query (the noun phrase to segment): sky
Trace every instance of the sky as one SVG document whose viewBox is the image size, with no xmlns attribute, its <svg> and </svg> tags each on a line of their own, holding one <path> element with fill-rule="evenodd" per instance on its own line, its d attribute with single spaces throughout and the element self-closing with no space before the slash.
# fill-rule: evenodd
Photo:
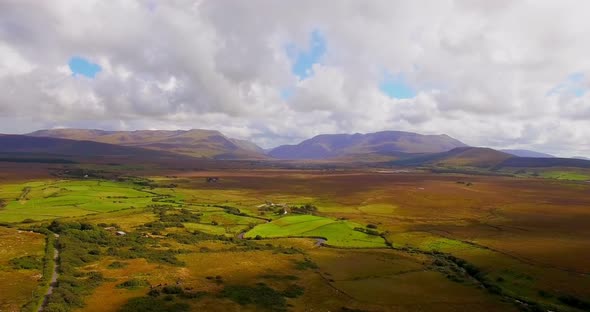
<svg viewBox="0 0 590 312">
<path fill-rule="evenodd" d="M 364 133 L 385 130 L 399 130 L 430 134 L 448 134 L 470 145 L 498 148 L 529 149 L 565 156 L 590 156 L 590 18 L 590 1 L 552 0 L 446 0 L 428 1 L 366 0 L 285 1 L 263 0 L 240 0 L 160 1 L 150 0 L 102 1 L 94 0 L 14 1 L 0 1 L 0 133 L 25 133 L 40 129 L 66 127 L 117 130 L 156 129 L 214 129 L 234 138 L 248 139 L 266 148 L 299 141 L 323 133 Z"/>
</svg>

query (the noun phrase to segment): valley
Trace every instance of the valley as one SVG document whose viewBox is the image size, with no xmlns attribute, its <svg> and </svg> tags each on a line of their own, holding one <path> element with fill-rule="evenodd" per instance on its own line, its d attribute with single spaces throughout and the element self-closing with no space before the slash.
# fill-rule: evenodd
<svg viewBox="0 0 590 312">
<path fill-rule="evenodd" d="M 107 166 L 99 179 L 91 169 L 79 177 L 55 178 L 48 170 L 43 178 L 20 176 L 0 184 L 0 197 L 6 205 L 0 211 L 3 236 L 17 237 L 17 232 L 37 237 L 18 248 L 29 248 L 34 266 L 22 268 L 11 264 L 23 257 L 9 254 L 1 268 L 1 276 L 19 276 L 32 282 L 28 288 L 11 289 L 10 300 L 0 299 L 0 308 L 9 310 L 18 307 L 32 311 L 40 304 L 48 282 L 41 272 L 51 272 L 53 249 L 44 247 L 46 241 L 60 251 L 58 281 L 43 311 L 150 311 L 157 305 L 157 311 L 304 310 L 311 306 L 324 311 L 416 311 L 424 309 L 442 311 L 535 311 L 542 309 L 561 311 L 583 311 L 590 294 L 588 211 L 590 184 L 581 181 L 525 176 L 468 175 L 459 173 L 435 173 L 423 170 L 397 172 L 367 169 L 315 170 L 256 169 L 187 171 L 134 171 L 131 177 L 126 167 Z M 574 259 L 563 255 L 576 254 Z"/>
</svg>

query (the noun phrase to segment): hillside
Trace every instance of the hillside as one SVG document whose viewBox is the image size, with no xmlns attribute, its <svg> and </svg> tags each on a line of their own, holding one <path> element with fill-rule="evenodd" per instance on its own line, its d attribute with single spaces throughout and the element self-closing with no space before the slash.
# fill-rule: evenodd
<svg viewBox="0 0 590 312">
<path fill-rule="evenodd" d="M 35 137 L 19 135 L 0 135 L 0 157 L 5 160 L 14 159 L 18 162 L 26 162 L 36 160 L 42 160 L 49 163 L 58 162 L 65 162 L 76 161 L 82 158 L 87 160 L 94 159 L 98 159 L 106 161 L 114 159 L 131 159 L 138 162 L 143 161 L 173 161 L 178 159 L 179 155 L 161 151 L 151 151 L 135 147 L 121 146 L 97 142 L 43 137 Z M 189 157 L 179 156 L 183 159 L 189 159 Z"/>
<path fill-rule="evenodd" d="M 446 135 L 424 135 L 413 133 L 397 131 L 384 131 L 382 132 L 363 134 L 333 134 L 319 135 L 315 137 L 304 141 L 296 145 L 285 145 L 272 149 L 268 154 L 272 157 L 279 159 L 324 159 L 341 158 L 349 156 L 361 157 L 368 155 L 394 155 L 402 153 L 435 153 L 447 151 L 457 147 L 463 147 L 467 145 L 457 140 Z"/>
<path fill-rule="evenodd" d="M 498 167 L 501 168 L 511 167 L 516 168 L 539 168 L 558 167 L 581 168 L 590 168 L 590 160 L 567 158 L 536 158 L 518 157 L 507 159 L 499 164 Z"/>
<path fill-rule="evenodd" d="M 30 136 L 59 138 L 75 140 L 84 140 L 126 146 L 138 147 L 146 149 L 170 152 L 195 157 L 222 159 L 264 159 L 265 157 L 258 146 L 251 142 L 229 138 L 217 131 L 196 129 L 186 131 L 182 130 L 169 131 L 165 130 L 112 131 L 77 129 L 54 129 L 50 130 L 42 130 L 27 134 Z"/>
<path fill-rule="evenodd" d="M 518 158 L 512 155 L 488 148 L 474 147 L 459 147 L 446 152 L 431 154 L 426 154 L 408 158 L 392 162 L 393 165 L 410 166 L 417 166 L 432 165 L 441 166 L 462 167 L 460 166 L 487 168 L 493 167 L 509 159 Z"/>
<path fill-rule="evenodd" d="M 554 158 L 555 156 L 548 154 L 529 150 L 515 149 L 502 149 L 501 152 L 507 153 L 516 156 L 520 157 L 541 158 Z"/>
</svg>

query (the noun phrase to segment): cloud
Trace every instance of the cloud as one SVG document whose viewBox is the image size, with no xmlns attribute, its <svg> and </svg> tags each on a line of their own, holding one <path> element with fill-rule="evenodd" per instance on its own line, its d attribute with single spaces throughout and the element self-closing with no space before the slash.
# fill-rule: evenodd
<svg viewBox="0 0 590 312">
<path fill-rule="evenodd" d="M 590 23 L 585 15 L 590 6 L 586 1 L 403 1 L 377 0 L 366 2 L 353 0 L 280 2 L 276 1 L 175 1 L 171 2 L 133 1 L 82 1 L 59 0 L 40 3 L 36 1 L 0 2 L 0 122 L 0 132 L 25 132 L 47 127 L 66 126 L 118 129 L 160 128 L 164 129 L 212 128 L 240 138 L 251 139 L 265 147 L 294 142 L 320 133 L 363 132 L 393 129 L 430 133 L 446 133 L 473 145 L 512 148 L 533 148 L 561 155 L 590 155 L 590 101 L 589 94 L 590 60 L 587 56 Z M 97 64 L 102 70 L 92 79 L 80 75 L 72 77 L 67 61 L 76 56 Z M 385 79 L 393 87 L 412 89 L 411 97 L 383 93 L 384 73 L 403 74 L 403 81 Z"/>
</svg>

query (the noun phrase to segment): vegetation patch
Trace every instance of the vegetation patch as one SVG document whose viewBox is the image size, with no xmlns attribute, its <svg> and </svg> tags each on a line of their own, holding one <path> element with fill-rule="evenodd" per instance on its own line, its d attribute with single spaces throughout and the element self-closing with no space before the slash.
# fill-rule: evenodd
<svg viewBox="0 0 590 312">
<path fill-rule="evenodd" d="M 325 238 L 328 245 L 336 247 L 346 247 L 350 248 L 361 247 L 386 247 L 385 242 L 383 238 L 355 230 L 355 228 L 363 228 L 358 224 L 353 222 L 342 220 L 335 220 L 328 218 L 310 215 L 299 215 L 295 216 L 289 216 L 278 219 L 269 223 L 261 224 L 246 233 L 245 238 L 254 238 L 258 237 L 263 238 L 292 237 L 306 237 Z M 367 232 L 375 230 L 366 229 Z"/>
<path fill-rule="evenodd" d="M 10 262 L 11 266 L 15 269 L 21 269 L 30 270 L 34 269 L 37 270 L 41 270 L 43 266 L 43 261 L 40 257 L 36 256 L 32 256 L 28 255 L 30 256 L 25 256 L 17 258 L 11 259 Z"/>
<path fill-rule="evenodd" d="M 149 286 L 149 282 L 145 280 L 139 279 L 130 279 L 116 286 L 117 288 L 132 289 L 141 288 Z"/>
<path fill-rule="evenodd" d="M 119 311 L 122 312 L 186 312 L 190 311 L 190 305 L 184 302 L 176 302 L 173 297 L 163 297 L 145 296 L 147 297 L 142 297 L 130 299 Z"/>
<path fill-rule="evenodd" d="M 107 268 L 112 269 L 118 269 L 127 267 L 129 265 L 125 262 L 115 261 L 113 262 L 107 266 Z"/>
<path fill-rule="evenodd" d="M 298 270 L 317 269 L 319 268 L 316 264 L 309 259 L 308 260 L 307 258 L 302 261 L 295 261 L 295 268 Z"/>
<path fill-rule="evenodd" d="M 147 187 L 125 182 L 118 182 L 95 180 L 62 180 L 37 183 L 28 183 L 3 186 L 0 190 L 0 197 L 5 200 L 4 208 L 0 210 L 0 221 L 13 222 L 20 222 L 26 219 L 41 220 L 77 216 L 128 209 L 132 207 L 146 207 L 154 202 L 151 200 L 159 194 L 149 193 Z"/>
<path fill-rule="evenodd" d="M 251 304 L 256 306 L 259 308 L 274 311 L 285 311 L 287 308 L 287 303 L 284 294 L 262 283 L 260 283 L 255 286 L 235 285 L 231 285 L 225 286 L 221 293 L 221 297 L 227 298 L 241 305 L 247 305 Z"/>
</svg>

